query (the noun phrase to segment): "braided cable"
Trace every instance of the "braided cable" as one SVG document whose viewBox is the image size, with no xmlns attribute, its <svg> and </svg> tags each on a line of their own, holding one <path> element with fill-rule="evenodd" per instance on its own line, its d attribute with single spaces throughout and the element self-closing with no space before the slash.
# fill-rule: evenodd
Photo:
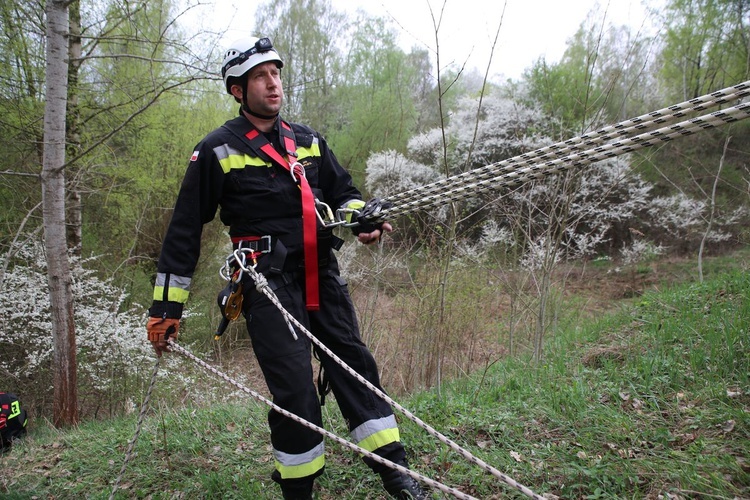
<svg viewBox="0 0 750 500">
<path fill-rule="evenodd" d="M 173 351 L 180 354 L 259 401 L 267 405 L 275 411 L 296 422 L 319 433 L 328 438 L 346 447 L 379 463 L 408 475 L 455 497 L 464 500 L 477 500 L 476 498 L 418 473 L 364 449 L 351 442 L 280 407 L 257 392 L 245 386 L 238 381 L 205 362 L 171 340 L 167 341 Z"/>
<path fill-rule="evenodd" d="M 527 496 L 539 500 L 544 498 L 474 455 L 420 419 L 366 379 L 352 368 L 344 361 L 334 353 L 310 332 L 290 313 L 284 308 L 275 294 L 267 284 L 264 277 L 252 267 L 244 267 L 243 262 L 238 262 L 243 270 L 248 273 L 256 283 L 256 287 L 277 307 L 288 323 L 292 324 L 303 333 L 319 348 L 353 377 L 390 405 L 398 410 L 410 420 L 456 452 L 468 461 L 476 465 Z"/>
<path fill-rule="evenodd" d="M 403 204 L 412 201 L 416 198 L 438 193 L 465 180 L 475 181 L 496 178 L 501 172 L 511 172 L 520 166 L 528 166 L 552 158 L 561 158 L 570 153 L 614 139 L 627 136 L 635 132 L 642 132 L 653 126 L 671 122 L 686 115 L 686 111 L 700 111 L 750 95 L 750 80 L 737 85 L 658 110 L 576 137 L 561 142 L 459 174 L 416 188 L 392 195 L 388 200 L 395 204 Z"/>
<path fill-rule="evenodd" d="M 395 204 L 391 208 L 383 210 L 383 218 L 392 218 L 434 206 L 470 198 L 480 193 L 499 189 L 516 187 L 530 181 L 541 179 L 552 174 L 563 172 L 572 168 L 611 158 L 697 132 L 740 120 L 750 116 L 750 103 L 743 103 L 738 105 L 631 137 L 540 163 L 535 163 L 526 167 L 507 172 L 496 177 L 480 179 L 475 182 L 458 185 L 445 192 L 429 194 L 422 198 Z"/>
<path fill-rule="evenodd" d="M 118 475 L 115 480 L 108 500 L 113 500 L 115 493 L 119 486 L 128 464 L 132 457 L 134 448 L 142 429 L 143 422 L 146 414 L 151 396 L 156 382 L 158 371 L 162 357 L 158 356 L 155 363 L 149 385 L 140 409 L 135 432 L 133 438 L 129 441 L 124 460 Z"/>
</svg>

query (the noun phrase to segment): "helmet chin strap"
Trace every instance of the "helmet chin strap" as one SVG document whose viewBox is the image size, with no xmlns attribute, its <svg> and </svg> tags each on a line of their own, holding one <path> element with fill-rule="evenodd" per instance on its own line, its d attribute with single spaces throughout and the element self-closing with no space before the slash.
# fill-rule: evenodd
<svg viewBox="0 0 750 500">
<path fill-rule="evenodd" d="M 243 84 L 242 87 L 243 92 L 242 105 L 242 110 L 255 117 L 260 119 L 267 120 L 272 120 L 278 117 L 279 113 L 271 115 L 265 115 L 255 112 L 251 110 L 247 102 L 247 91 L 246 84 Z"/>
</svg>

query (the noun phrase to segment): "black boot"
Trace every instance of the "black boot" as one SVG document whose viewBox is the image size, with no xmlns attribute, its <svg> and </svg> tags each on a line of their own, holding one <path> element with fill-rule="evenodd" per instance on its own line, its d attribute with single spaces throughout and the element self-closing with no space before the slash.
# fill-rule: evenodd
<svg viewBox="0 0 750 500">
<path fill-rule="evenodd" d="M 282 492 L 283 500 L 313 500 L 312 490 L 313 492 L 314 477 L 309 477 L 282 480 L 278 471 L 274 471 L 271 478 L 280 485 Z"/>
<path fill-rule="evenodd" d="M 294 488 L 282 487 L 282 494 L 284 500 L 313 500 L 312 491 L 312 485 L 308 488 Z"/>
<path fill-rule="evenodd" d="M 429 496 L 415 479 L 408 475 L 394 469 L 388 469 L 380 473 L 384 487 L 389 494 L 394 498 L 402 500 L 428 500 Z M 406 464 L 398 464 L 406 467 Z"/>
</svg>

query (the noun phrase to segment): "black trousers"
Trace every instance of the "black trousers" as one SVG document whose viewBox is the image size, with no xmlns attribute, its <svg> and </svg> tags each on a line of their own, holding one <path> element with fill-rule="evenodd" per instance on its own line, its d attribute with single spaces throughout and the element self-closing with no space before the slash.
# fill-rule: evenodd
<svg viewBox="0 0 750 500">
<path fill-rule="evenodd" d="M 254 351 L 275 404 L 317 425 L 322 426 L 320 402 L 314 379 L 311 356 L 311 342 L 302 331 L 297 331 L 298 340 L 294 339 L 280 311 L 267 297 L 256 290 L 251 282 L 245 285 L 244 312 Z M 361 339 L 354 308 L 345 282 L 340 276 L 334 259 L 329 267 L 320 270 L 320 310 L 308 312 L 305 307 L 304 272 L 277 274 L 265 272 L 271 286 L 283 306 L 320 341 L 352 368 L 375 386 L 381 389 L 376 361 Z M 284 486 L 285 480 L 294 485 L 306 480 L 311 481 L 322 472 L 322 460 L 313 450 L 322 449 L 323 436 L 271 410 L 268 415 L 272 445 L 277 459 L 274 479 Z M 351 431 L 366 422 L 377 421 L 394 415 L 390 406 L 321 351 L 320 360 L 338 405 Z M 397 439 L 374 451 L 393 461 L 404 461 L 405 455 L 403 447 Z M 279 455 L 301 465 L 288 468 L 279 463 Z M 365 461 L 378 472 L 381 467 L 370 460 Z M 257 269 L 262 273 L 264 268 L 262 260 Z M 319 459 L 311 464 L 313 458 Z"/>
</svg>

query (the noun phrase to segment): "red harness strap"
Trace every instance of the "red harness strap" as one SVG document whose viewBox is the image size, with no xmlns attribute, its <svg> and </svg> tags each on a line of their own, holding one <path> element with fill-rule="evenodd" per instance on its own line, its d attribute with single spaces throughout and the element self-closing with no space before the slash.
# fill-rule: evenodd
<svg viewBox="0 0 750 500">
<path fill-rule="evenodd" d="M 304 169 L 296 160 L 296 144 L 290 126 L 280 119 L 280 124 L 283 129 L 281 134 L 284 141 L 287 157 L 283 158 L 268 140 L 259 149 L 278 164 L 290 172 L 301 190 L 302 203 L 303 231 L 306 291 L 306 306 L 308 310 L 314 311 L 320 309 L 319 300 L 318 257 L 317 240 L 317 219 L 314 194 L 305 176 Z M 257 130 L 253 129 L 245 135 L 251 141 L 258 141 L 262 137 Z"/>
</svg>

